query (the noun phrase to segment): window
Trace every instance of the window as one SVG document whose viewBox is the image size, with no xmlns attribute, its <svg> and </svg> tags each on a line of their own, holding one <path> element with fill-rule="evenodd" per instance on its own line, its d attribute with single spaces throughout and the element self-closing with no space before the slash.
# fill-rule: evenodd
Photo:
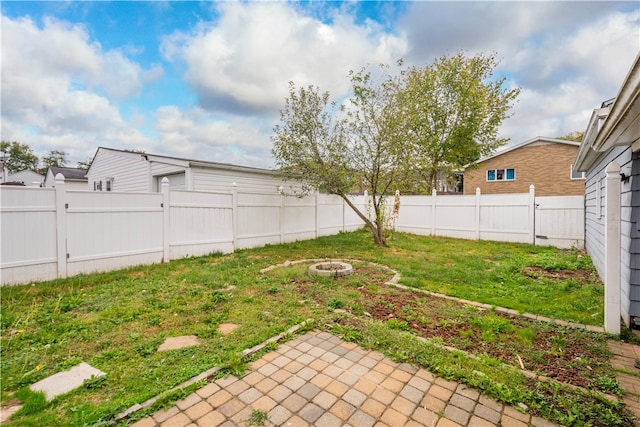
<svg viewBox="0 0 640 427">
<path fill-rule="evenodd" d="M 515 180 L 515 168 L 505 168 L 503 169 L 491 169 L 487 170 L 487 181 L 511 181 Z"/>
<path fill-rule="evenodd" d="M 586 179 L 586 177 L 585 172 L 577 172 L 573 170 L 574 165 L 572 164 L 571 163 L 570 170 L 570 179 L 574 180 L 585 179 Z"/>
<path fill-rule="evenodd" d="M 94 187 L 94 191 L 102 191 L 102 181 L 94 181 L 93 185 Z"/>
<path fill-rule="evenodd" d="M 106 185 L 106 191 L 113 191 L 113 187 L 114 179 L 113 177 L 107 177 L 105 181 Z"/>
</svg>

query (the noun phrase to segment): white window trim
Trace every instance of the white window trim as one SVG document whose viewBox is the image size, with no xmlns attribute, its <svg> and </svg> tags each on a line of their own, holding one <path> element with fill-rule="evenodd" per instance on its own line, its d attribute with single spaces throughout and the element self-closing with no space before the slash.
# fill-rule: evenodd
<svg viewBox="0 0 640 427">
<path fill-rule="evenodd" d="M 495 168 L 487 169 L 485 172 L 485 178 L 486 182 L 501 182 L 506 181 L 511 182 L 516 180 L 517 173 L 516 172 L 516 168 L 514 167 L 508 167 L 504 168 Z M 488 179 L 488 175 L 489 171 L 493 170 L 494 171 L 494 175 L 497 175 L 496 171 L 499 169 L 503 169 L 505 178 L 500 180 L 497 179 L 491 180 Z M 506 177 L 508 168 L 509 169 L 513 169 L 514 175 L 513 179 L 507 179 Z"/>
<path fill-rule="evenodd" d="M 574 174 L 573 169 L 574 164 L 571 164 L 570 167 L 570 179 L 573 180 L 585 180 L 586 178 L 586 173 L 584 172 L 578 172 L 581 173 L 581 177 L 577 178 L 574 178 L 573 175 Z"/>
</svg>

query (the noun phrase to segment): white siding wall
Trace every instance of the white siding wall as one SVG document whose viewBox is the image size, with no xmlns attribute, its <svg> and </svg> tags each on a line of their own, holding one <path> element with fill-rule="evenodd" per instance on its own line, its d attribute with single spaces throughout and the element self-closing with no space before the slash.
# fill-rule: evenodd
<svg viewBox="0 0 640 427">
<path fill-rule="evenodd" d="M 110 177 L 115 177 L 113 191 L 124 192 L 137 192 L 150 191 L 148 162 L 142 159 L 140 154 L 136 153 L 110 151 L 110 150 L 99 149 L 88 172 L 88 176 L 87 190 L 93 190 L 94 181 L 102 181 L 102 188 L 104 192 L 106 188 L 105 178 Z"/>
<path fill-rule="evenodd" d="M 278 187 L 284 185 L 282 181 L 264 173 L 245 171 L 218 169 L 197 167 L 192 167 L 191 170 L 193 186 L 193 191 L 233 191 L 232 183 L 236 182 L 238 191 L 243 191 L 267 194 L 279 194 Z"/>
<path fill-rule="evenodd" d="M 604 229 L 605 225 L 604 208 L 606 201 L 606 195 L 604 191 L 604 184 L 605 170 L 608 164 L 615 161 L 621 166 L 621 170 L 628 176 L 631 172 L 631 147 L 616 147 L 598 160 L 587 174 L 585 202 L 585 246 L 595 265 L 600 276 L 604 277 L 605 258 L 604 253 Z M 622 202 L 621 217 L 621 308 L 622 318 L 626 321 L 632 316 L 640 316 L 640 291 L 635 289 L 632 291 L 630 281 L 630 265 L 632 260 L 630 255 L 631 235 L 632 228 L 631 217 L 632 212 L 631 205 L 632 194 L 631 189 L 631 183 L 621 183 Z"/>
</svg>

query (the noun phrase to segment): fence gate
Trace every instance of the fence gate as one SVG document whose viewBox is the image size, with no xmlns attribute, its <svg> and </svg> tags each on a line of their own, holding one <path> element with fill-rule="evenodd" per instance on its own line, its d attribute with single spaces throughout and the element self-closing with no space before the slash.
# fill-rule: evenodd
<svg viewBox="0 0 640 427">
<path fill-rule="evenodd" d="M 536 207 L 535 212 L 535 244 L 545 246 L 568 247 L 584 248 L 584 196 L 547 196 L 545 197 L 536 197 L 535 200 Z"/>
</svg>

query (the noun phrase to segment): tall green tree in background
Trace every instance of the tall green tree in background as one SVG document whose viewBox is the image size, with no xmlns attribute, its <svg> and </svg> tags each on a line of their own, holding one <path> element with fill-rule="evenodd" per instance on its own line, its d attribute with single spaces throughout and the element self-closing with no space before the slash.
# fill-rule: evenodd
<svg viewBox="0 0 640 427">
<path fill-rule="evenodd" d="M 67 152 L 60 150 L 50 150 L 41 160 L 42 165 L 42 169 L 46 171 L 51 167 L 66 167 L 67 158 L 66 160 Z"/>
<path fill-rule="evenodd" d="M 497 137 L 498 129 L 519 93 L 519 88 L 506 89 L 506 77 L 493 78 L 493 73 L 498 64 L 495 53 L 487 56 L 480 54 L 468 58 L 461 52 L 455 55 L 441 57 L 425 68 L 410 67 L 402 73 L 398 93 L 399 99 L 398 104 L 402 106 L 401 123 L 405 146 L 412 154 L 413 181 L 405 183 L 410 190 L 429 193 L 436 185 L 439 176 L 451 176 L 453 171 L 491 153 L 508 141 Z"/>
<path fill-rule="evenodd" d="M 505 78 L 490 80 L 497 63 L 495 56 L 478 55 L 468 59 L 460 53 L 454 56 L 441 58 L 425 68 L 411 67 L 391 76 L 386 66 L 374 71 L 367 69 L 350 73 L 352 89 L 351 96 L 341 107 L 331 101 L 329 93 L 323 92 L 317 87 L 297 88 L 292 82 L 279 123 L 274 128 L 272 152 L 283 179 L 298 181 L 304 191 L 319 189 L 341 196 L 372 232 L 376 244 L 386 246 L 384 197 L 399 189 L 425 192 L 434 188 L 438 177 L 492 152 L 507 140 L 497 138 L 498 129 L 520 89 L 505 89 Z M 359 188 L 369 192 L 373 213 L 371 217 L 353 204 L 348 195 Z"/>
<path fill-rule="evenodd" d="M 18 141 L 0 141 L 0 150 L 5 158 L 4 162 L 9 173 L 14 173 L 26 170 L 36 170 L 38 166 L 39 160 L 37 156 L 33 152 L 29 145 L 17 142 Z"/>
</svg>

